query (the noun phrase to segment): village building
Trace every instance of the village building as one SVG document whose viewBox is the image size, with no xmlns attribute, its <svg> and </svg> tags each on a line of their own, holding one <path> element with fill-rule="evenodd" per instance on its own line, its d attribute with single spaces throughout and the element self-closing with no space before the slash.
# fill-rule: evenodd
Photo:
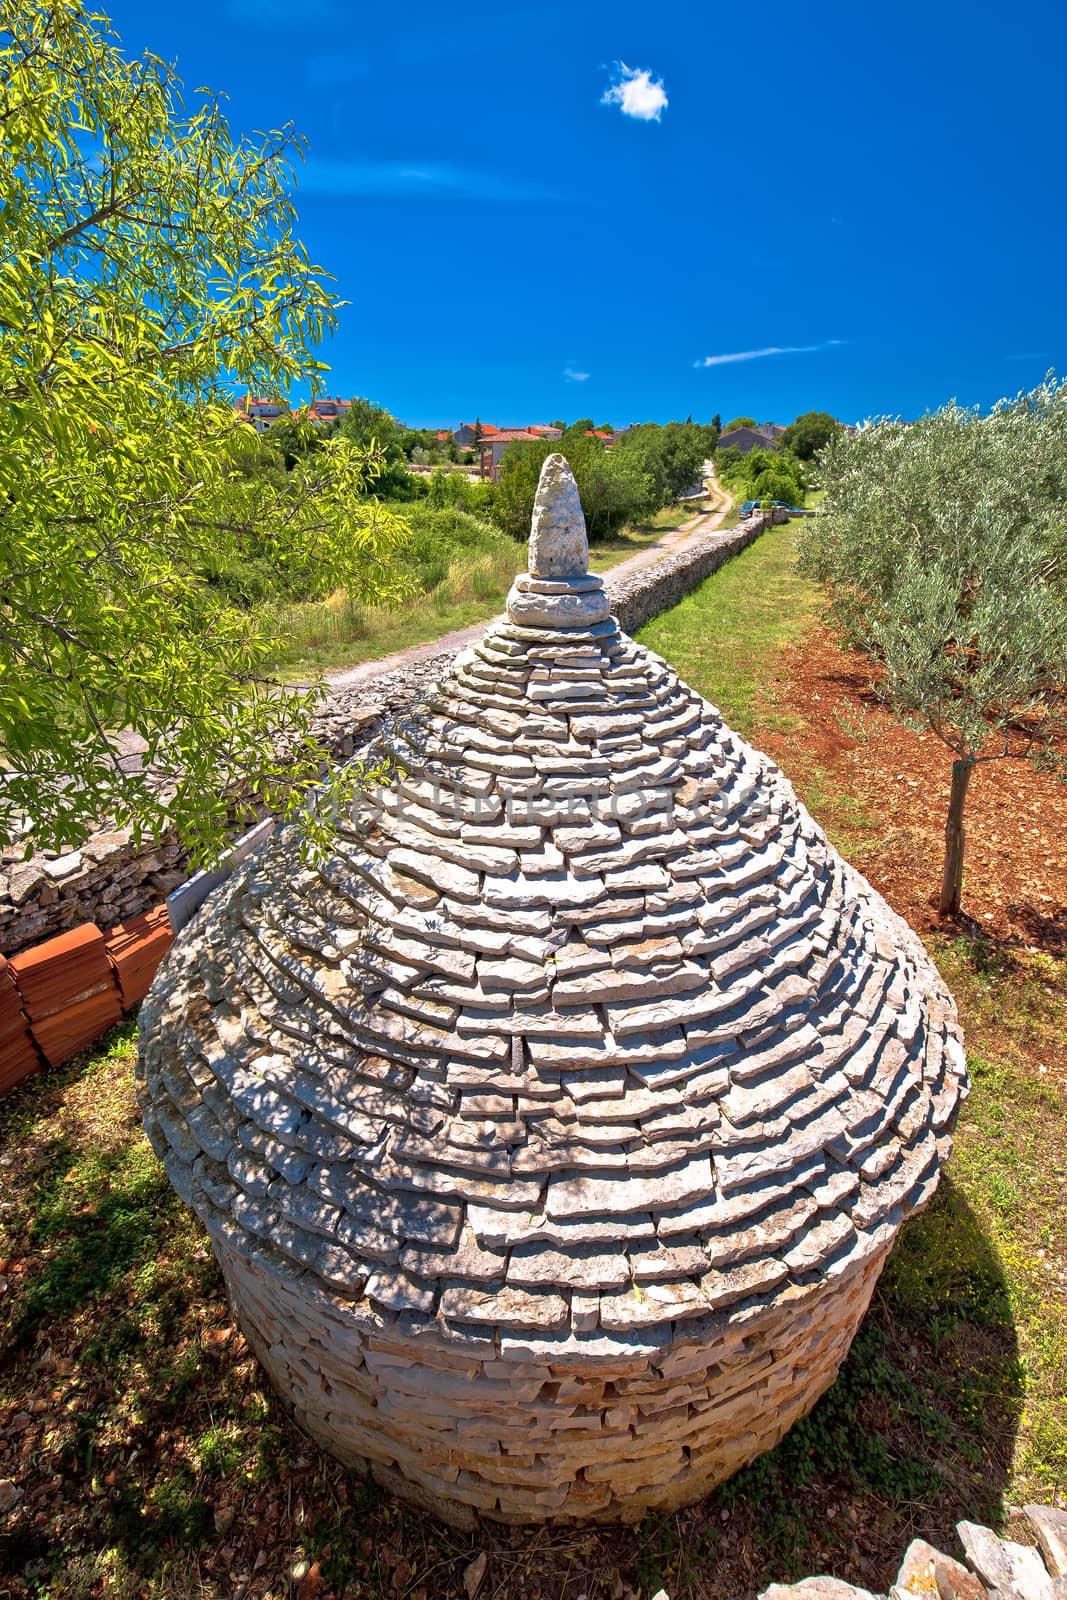
<svg viewBox="0 0 1067 1600">
<path fill-rule="evenodd" d="M 752 427 L 744 427 L 733 429 L 720 435 L 717 442 L 717 448 L 736 448 L 744 455 L 755 449 L 778 450 L 781 436 L 786 430 L 783 426 L 771 423 Z"/>
<path fill-rule="evenodd" d="M 283 418 L 299 418 L 306 411 L 311 421 L 317 425 L 323 426 L 342 421 L 352 402 L 338 397 L 318 397 L 310 401 L 306 408 L 292 408 L 288 400 L 277 398 L 258 398 L 246 395 L 238 398 L 233 405 L 235 414 L 252 425 L 260 433 L 264 433 L 275 423 Z"/>
</svg>

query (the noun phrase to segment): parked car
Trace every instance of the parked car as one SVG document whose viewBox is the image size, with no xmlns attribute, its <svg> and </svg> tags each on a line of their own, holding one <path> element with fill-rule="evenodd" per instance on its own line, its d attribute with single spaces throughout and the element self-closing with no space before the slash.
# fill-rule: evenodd
<svg viewBox="0 0 1067 1600">
<path fill-rule="evenodd" d="M 802 508 L 792 506 L 778 499 L 773 499 L 769 502 L 772 507 L 779 507 L 784 509 L 792 514 L 796 514 L 800 512 Z"/>
<path fill-rule="evenodd" d="M 744 519 L 751 515 L 759 509 L 760 502 L 755 500 L 747 500 L 742 504 L 740 512 L 740 517 Z"/>
</svg>

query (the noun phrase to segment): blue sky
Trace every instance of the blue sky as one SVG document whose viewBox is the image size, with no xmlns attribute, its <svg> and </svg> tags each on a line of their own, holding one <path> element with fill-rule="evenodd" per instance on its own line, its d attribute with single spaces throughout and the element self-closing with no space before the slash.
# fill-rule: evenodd
<svg viewBox="0 0 1067 1600">
<path fill-rule="evenodd" d="M 333 392 L 365 394 L 414 424 L 454 424 L 475 416 L 505 424 L 589 415 L 608 423 L 745 413 L 782 422 L 811 407 L 851 420 L 882 413 L 915 415 L 952 397 L 982 406 L 1067 367 L 1065 98 L 1067 10 L 1042 0 L 1016 7 L 958 0 L 900 0 L 894 6 L 772 0 L 749 6 L 627 0 L 594 5 L 481 0 L 469 8 L 415 0 L 394 7 L 335 0 L 187 0 L 175 7 L 116 0 L 108 8 L 127 49 L 173 58 L 186 84 L 225 89 L 235 132 L 295 123 L 310 143 L 298 200 L 303 239 L 350 305 L 327 351 Z"/>
</svg>

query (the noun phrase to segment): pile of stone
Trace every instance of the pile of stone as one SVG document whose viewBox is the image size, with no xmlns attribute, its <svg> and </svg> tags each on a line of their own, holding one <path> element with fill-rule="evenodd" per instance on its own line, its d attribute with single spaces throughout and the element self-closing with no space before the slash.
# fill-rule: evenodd
<svg viewBox="0 0 1067 1600">
<path fill-rule="evenodd" d="M 987 1528 L 964 1520 L 956 1527 L 965 1555 L 965 1565 L 918 1538 L 909 1547 L 887 1600 L 908 1600 L 915 1595 L 935 1600 L 1064 1600 L 1067 1595 L 1067 1513 L 1058 1508 L 1030 1505 L 1022 1509 L 1039 1548 L 999 1537 Z M 820 1575 L 793 1585 L 773 1585 L 761 1594 L 760 1600 L 885 1600 L 839 1579 Z"/>
<path fill-rule="evenodd" d="M 13 845 L 0 852 L 0 950 L 9 955 L 88 922 L 104 927 L 142 913 L 161 900 L 188 875 L 187 854 L 173 837 L 135 845 L 128 830 L 101 829 L 93 834 L 80 849 L 66 852 L 43 851 L 24 861 L 22 848 Z"/>
<path fill-rule="evenodd" d="M 954 1006 L 918 939 L 830 846 L 775 767 L 743 743 L 667 665 L 619 631 L 600 580 L 588 573 L 584 523 L 567 463 L 551 456 L 538 491 L 528 573 L 517 579 L 501 620 L 427 692 L 419 728 L 405 718 L 392 734 L 398 778 L 338 825 L 331 855 L 309 865 L 296 827 L 283 828 L 212 897 L 171 949 L 143 1009 L 138 1086 L 147 1131 L 176 1188 L 205 1223 L 246 1335 L 299 1424 L 334 1453 L 455 1522 L 631 1519 L 692 1501 L 773 1444 L 834 1379 L 902 1222 L 933 1194 L 966 1078 Z"/>
</svg>

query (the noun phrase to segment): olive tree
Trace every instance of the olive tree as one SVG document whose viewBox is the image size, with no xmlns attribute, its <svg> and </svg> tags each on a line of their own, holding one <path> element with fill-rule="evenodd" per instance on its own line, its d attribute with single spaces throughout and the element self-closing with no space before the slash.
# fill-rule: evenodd
<svg viewBox="0 0 1067 1600">
<path fill-rule="evenodd" d="M 880 663 L 879 693 L 908 726 L 931 729 L 953 753 L 939 909 L 956 915 L 962 902 L 966 797 L 976 767 L 994 759 L 1023 758 L 1067 777 L 1061 740 L 1067 727 L 1067 389 L 1050 376 L 1043 385 L 982 415 L 953 403 L 913 424 L 886 420 L 831 439 L 818 462 L 827 497 L 802 534 L 801 559 L 808 572 L 828 584 L 830 608 L 851 642 Z"/>
<path fill-rule="evenodd" d="M 218 842 L 234 801 L 285 805 L 313 780 L 318 759 L 307 734 L 308 694 L 279 696 L 263 681 L 273 641 L 203 577 L 212 560 L 251 549 L 275 561 L 315 563 L 323 578 L 379 600 L 397 588 L 393 553 L 404 528 L 364 492 L 381 466 L 374 453 L 334 439 L 284 473 L 248 469 L 255 435 L 233 412 L 233 390 L 278 396 L 326 371 L 313 352 L 334 324 L 338 303 L 294 233 L 293 162 L 302 150 L 291 129 L 245 141 L 232 135 L 217 98 L 200 89 L 188 108 L 173 72 L 157 58 L 127 59 L 105 22 L 73 0 L 6 0 L 0 12 L 0 758 L 0 838 L 22 837 L 28 824 L 40 846 L 76 842 L 102 813 L 141 832 L 174 825 L 203 856 Z M 152 783 L 124 771 L 115 731 L 132 730 L 146 741 Z"/>
</svg>

